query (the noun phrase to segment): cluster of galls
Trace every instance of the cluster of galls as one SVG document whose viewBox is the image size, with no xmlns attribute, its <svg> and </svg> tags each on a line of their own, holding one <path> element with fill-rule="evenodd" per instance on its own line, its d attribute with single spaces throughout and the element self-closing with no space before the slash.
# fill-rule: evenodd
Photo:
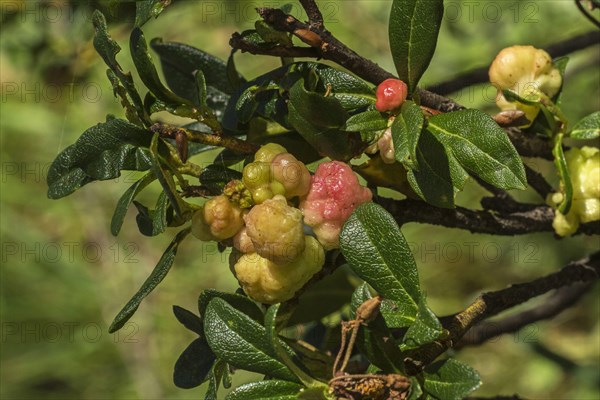
<svg viewBox="0 0 600 400">
<path fill-rule="evenodd" d="M 244 168 L 242 181 L 232 181 L 226 186 L 222 195 L 210 199 L 193 217 L 192 232 L 198 239 L 219 241 L 234 248 L 230 257 L 230 263 L 232 270 L 246 294 L 258 302 L 269 304 L 290 300 L 324 265 L 325 251 L 339 247 L 339 235 L 343 224 L 358 205 L 371 200 L 371 192 L 362 186 L 348 165 L 340 162 L 327 162 L 319 165 L 313 177 L 306 166 L 281 146 L 274 144 L 266 144 L 256 153 L 254 161 Z"/>
</svg>

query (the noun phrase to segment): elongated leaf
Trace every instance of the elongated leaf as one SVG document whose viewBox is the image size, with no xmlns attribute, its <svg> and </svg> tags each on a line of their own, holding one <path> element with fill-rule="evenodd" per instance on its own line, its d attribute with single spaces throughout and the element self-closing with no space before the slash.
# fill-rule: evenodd
<svg viewBox="0 0 600 400">
<path fill-rule="evenodd" d="M 140 27 L 152 18 L 157 18 L 160 13 L 171 3 L 171 0 L 136 0 L 136 14 L 135 23 L 136 27 Z"/>
<path fill-rule="evenodd" d="M 156 206 L 154 211 L 152 223 L 153 229 L 153 236 L 163 233 L 166 229 L 168 225 L 168 218 L 167 214 L 170 203 L 169 198 L 165 191 L 160 193 L 160 194 L 157 200 Z"/>
<path fill-rule="evenodd" d="M 417 195 L 429 203 L 441 208 L 453 208 L 455 205 L 455 194 L 463 188 L 468 176 L 467 172 L 463 169 L 454 157 L 453 153 L 447 150 L 429 131 L 425 130 L 420 136 L 415 159 L 418 168 L 409 169 L 407 175 L 409 184 Z"/>
<path fill-rule="evenodd" d="M 557 169 L 561 184 L 561 188 L 564 196 L 564 199 L 558 207 L 558 209 L 564 216 L 568 213 L 572 205 L 573 191 L 573 187 L 564 152 L 562 143 L 564 135 L 560 134 L 555 138 L 555 142 L 553 149 L 554 163 Z"/>
<path fill-rule="evenodd" d="M 421 296 L 417 268 L 409 246 L 392 216 L 380 206 L 373 203 L 365 203 L 357 208 L 344 225 L 340 235 L 340 247 L 349 264 L 354 271 L 384 297 L 395 301 L 403 315 L 415 318 Z"/>
<path fill-rule="evenodd" d="M 134 198 L 146 187 L 152 182 L 154 181 L 155 177 L 151 174 L 146 174 L 143 178 L 135 182 L 120 198 L 115 209 L 111 222 L 111 232 L 113 236 L 117 236 L 121 229 L 128 209 Z"/>
<path fill-rule="evenodd" d="M 593 139 L 600 137 L 600 111 L 591 114 L 585 117 L 576 124 L 571 131 L 569 135 L 575 139 L 582 139 L 586 140 Z"/>
<path fill-rule="evenodd" d="M 207 380 L 210 371 L 214 364 L 216 358 L 204 338 L 196 339 L 185 349 L 176 362 L 174 367 L 173 380 L 176 386 L 180 388 L 187 389 L 193 388 L 198 386 Z"/>
<path fill-rule="evenodd" d="M 314 386 L 317 381 L 306 373 L 297 363 L 298 361 L 296 357 L 293 359 L 283 346 L 284 343 L 279 339 L 278 333 L 281 328 L 286 325 L 290 315 L 289 313 L 280 315 L 278 315 L 281 304 L 275 304 L 270 306 L 265 315 L 265 326 L 267 337 L 273 351 L 277 358 L 284 363 L 305 386 L 310 387 Z"/>
<path fill-rule="evenodd" d="M 47 178 L 49 198 L 56 199 L 66 196 L 85 185 L 96 180 L 107 180 L 114 179 L 120 176 L 122 170 L 132 170 L 143 171 L 149 169 L 151 164 L 148 148 L 152 137 L 150 133 L 126 121 L 118 119 L 108 119 L 106 123 L 101 123 L 86 130 L 76 142 L 61 152 L 56 158 L 49 169 Z"/>
<path fill-rule="evenodd" d="M 206 313 L 206 309 L 211 300 L 215 298 L 219 298 L 224 300 L 230 305 L 248 316 L 258 323 L 262 323 L 264 319 L 263 311 L 250 299 L 248 297 L 237 294 L 218 291 L 214 289 L 206 289 L 201 292 L 198 301 L 198 309 L 200 315 L 203 319 Z"/>
<path fill-rule="evenodd" d="M 490 116 L 478 110 L 470 109 L 435 116 L 429 119 L 428 130 L 434 134 L 452 153 L 464 168 L 489 183 L 501 189 L 525 189 L 527 184 L 524 167 L 519 155 L 505 133 Z"/>
<path fill-rule="evenodd" d="M 212 194 L 217 195 L 221 194 L 226 184 L 233 180 L 242 179 L 242 174 L 238 171 L 215 164 L 212 164 L 204 168 L 200 176 L 200 181 L 202 185 L 207 187 Z"/>
<path fill-rule="evenodd" d="M 167 82 L 171 88 L 176 93 L 184 97 L 197 100 L 195 96 L 188 97 L 183 95 L 184 92 L 190 93 L 195 90 L 194 85 L 194 71 L 201 70 L 205 77 L 207 86 L 212 87 L 220 92 L 224 95 L 230 95 L 234 93 L 235 87 L 230 84 L 228 77 L 226 62 L 206 52 L 185 44 L 174 42 L 164 42 L 159 37 L 150 41 L 150 46 L 160 57 Z M 240 80 L 244 79 L 239 75 Z"/>
<path fill-rule="evenodd" d="M 256 382 L 245 384 L 235 389 L 226 396 L 226 400 L 254 400 L 258 399 L 265 400 L 294 400 L 298 399 L 298 395 L 304 387 L 296 383 L 278 380 L 270 380 L 266 381 Z"/>
<path fill-rule="evenodd" d="M 290 91 L 290 100 L 288 106 L 288 122 L 301 134 L 303 138 L 322 154 L 338 160 L 347 160 L 357 154 L 352 145 L 352 134 L 344 132 L 338 129 L 343 126 L 349 116 L 338 101 L 332 98 L 326 98 L 315 92 L 309 92 L 304 87 L 304 80 L 299 80 Z"/>
<path fill-rule="evenodd" d="M 236 367 L 290 381 L 298 381 L 293 373 L 281 362 L 277 359 L 270 345 L 265 328 L 245 314 L 232 307 L 224 299 L 214 298 L 207 306 L 204 318 L 205 335 L 210 347 L 218 357 Z"/>
<path fill-rule="evenodd" d="M 104 16 L 100 11 L 96 10 L 92 16 L 92 20 L 95 30 L 95 34 L 93 42 L 95 48 L 98 53 L 113 72 L 124 88 L 138 114 L 138 118 L 148 126 L 152 123 L 144 108 L 142 100 L 136 88 L 132 77 L 129 72 L 124 72 L 116 59 L 116 55 L 120 52 L 121 48 L 109 35 L 106 20 Z M 115 88 L 115 83 L 112 78 L 111 83 Z"/>
<path fill-rule="evenodd" d="M 410 161 L 418 167 L 417 146 L 424 122 L 424 117 L 420 107 L 411 101 L 407 101 L 402 105 L 400 113 L 396 117 L 391 127 L 391 131 L 394 145 L 395 155 L 395 159 L 400 162 L 405 162 Z"/>
<path fill-rule="evenodd" d="M 178 306 L 174 305 L 173 308 L 173 312 L 178 321 L 184 326 L 191 331 L 196 333 L 201 336 L 203 336 L 204 332 L 202 320 L 196 315 L 190 311 Z"/>
<path fill-rule="evenodd" d="M 114 319 L 109 328 L 109 333 L 117 332 L 133 315 L 142 301 L 165 277 L 169 271 L 174 261 L 179 245 L 192 230 L 188 228 L 179 232 L 164 253 L 155 267 L 151 274 L 142 285 L 140 289 L 123 308 Z"/>
<path fill-rule="evenodd" d="M 217 359 L 212 368 L 209 374 L 209 384 L 208 389 L 205 396 L 205 400 L 220 400 L 217 395 L 218 395 L 218 390 L 222 381 L 225 388 L 226 386 L 226 381 L 228 378 L 229 373 L 228 371 L 229 367 L 227 363 L 223 360 Z"/>
<path fill-rule="evenodd" d="M 331 97 L 325 97 L 319 93 L 310 91 L 305 88 L 305 83 L 304 79 L 300 79 L 290 90 L 290 101 L 301 117 L 309 121 L 315 126 L 323 128 L 338 128 L 343 127 L 349 116 L 338 100 Z"/>
<path fill-rule="evenodd" d="M 158 74 L 148 50 L 147 43 L 142 31 L 136 27 L 132 32 L 130 38 L 130 49 L 133 60 L 140 77 L 146 86 L 158 99 L 168 103 L 177 104 L 187 104 L 187 100 L 175 94 L 165 87 L 160 80 Z"/>
<path fill-rule="evenodd" d="M 410 94 L 414 91 L 418 82 L 430 63 L 436 47 L 437 39 L 443 16 L 443 0 L 393 0 L 389 23 L 389 37 L 392 54 L 400 79 L 407 83 Z"/>
<path fill-rule="evenodd" d="M 404 350 L 416 348 L 428 343 L 435 341 L 439 337 L 442 332 L 442 325 L 436 316 L 428 306 L 426 302 L 426 298 L 423 296 L 419 304 L 419 309 L 414 324 L 410 326 L 403 338 L 403 344 L 401 348 Z"/>
<path fill-rule="evenodd" d="M 410 393 L 407 399 L 408 400 L 419 400 L 423 394 L 423 391 L 421 387 L 420 383 L 416 377 L 411 377 L 411 382 Z"/>
<path fill-rule="evenodd" d="M 479 387 L 481 383 L 480 377 L 476 371 L 470 367 L 460 362 L 453 359 L 448 359 L 433 363 L 425 368 L 424 375 L 424 390 L 431 395 L 440 400 L 459 400 L 464 398 L 470 393 Z"/>
<path fill-rule="evenodd" d="M 355 115 L 349 118 L 346 122 L 345 128 L 344 130 L 352 132 L 377 131 L 386 130 L 388 122 L 388 117 L 387 115 L 376 110 L 370 110 Z"/>
</svg>

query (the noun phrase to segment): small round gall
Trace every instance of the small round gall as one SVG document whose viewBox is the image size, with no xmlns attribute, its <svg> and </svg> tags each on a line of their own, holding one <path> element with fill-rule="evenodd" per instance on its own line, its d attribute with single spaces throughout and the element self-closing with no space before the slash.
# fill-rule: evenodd
<svg viewBox="0 0 600 400">
<path fill-rule="evenodd" d="M 398 109 L 405 101 L 407 97 L 408 91 L 407 85 L 401 80 L 391 78 L 384 81 L 377 87 L 376 94 L 377 100 L 375 105 L 377 110 L 381 112 L 386 112 Z"/>
</svg>

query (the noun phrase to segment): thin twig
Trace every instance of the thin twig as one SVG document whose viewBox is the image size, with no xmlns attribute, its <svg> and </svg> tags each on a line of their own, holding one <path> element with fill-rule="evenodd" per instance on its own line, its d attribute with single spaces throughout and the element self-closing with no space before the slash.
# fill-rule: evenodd
<svg viewBox="0 0 600 400">
<path fill-rule="evenodd" d="M 175 138 L 180 133 L 185 134 L 190 142 L 195 142 L 213 146 L 226 148 L 239 153 L 248 154 L 253 154 L 259 149 L 258 145 L 233 137 L 201 132 L 194 130 L 158 123 L 156 123 L 150 127 L 151 132 L 158 133 L 164 137 Z"/>
<path fill-rule="evenodd" d="M 463 311 L 450 318 L 444 319 L 444 326 L 449 332 L 448 339 L 430 344 L 410 352 L 406 360 L 408 368 L 414 372 L 429 364 L 439 356 L 459 342 L 464 335 L 475 325 L 484 320 L 550 291 L 582 282 L 594 282 L 600 277 L 600 251 L 591 256 L 571 263 L 559 271 L 526 283 L 516 284 L 498 291 L 483 293 L 469 306 Z"/>
<path fill-rule="evenodd" d="M 306 12 L 309 19 L 309 22 L 312 28 L 316 30 L 320 30 L 324 29 L 324 25 L 323 16 L 318 6 L 314 0 L 300 0 L 300 2 Z"/>
<path fill-rule="evenodd" d="M 597 27 L 600 28 L 600 21 L 597 20 L 592 14 L 588 12 L 583 5 L 582 5 L 580 0 L 575 0 L 576 5 L 580 12 L 591 22 Z"/>
<path fill-rule="evenodd" d="M 552 187 L 546 180 L 543 175 L 529 167 L 528 165 L 524 164 L 527 179 L 529 186 L 535 190 L 539 194 L 541 198 L 545 201 L 548 195 L 555 191 Z"/>
<path fill-rule="evenodd" d="M 500 320 L 495 321 L 483 322 L 476 325 L 463 337 L 457 345 L 452 347 L 456 349 L 467 346 L 479 345 L 491 339 L 503 334 L 515 332 L 526 326 L 539 321 L 552 318 L 573 305 L 585 294 L 589 291 L 593 284 L 589 283 L 582 283 L 560 289 L 542 304 L 538 306 Z"/>
<path fill-rule="evenodd" d="M 423 223 L 467 230 L 473 233 L 480 233 L 509 236 L 538 232 L 553 232 L 552 223 L 554 217 L 554 210 L 548 206 L 537 206 L 526 211 L 503 213 L 497 213 L 485 210 L 473 210 L 461 207 L 450 209 L 436 207 L 422 201 L 409 199 L 399 200 L 381 197 L 376 201 L 393 215 L 398 224 L 402 225 L 409 222 Z M 600 221 L 581 225 L 577 233 L 589 235 L 600 234 Z"/>
</svg>

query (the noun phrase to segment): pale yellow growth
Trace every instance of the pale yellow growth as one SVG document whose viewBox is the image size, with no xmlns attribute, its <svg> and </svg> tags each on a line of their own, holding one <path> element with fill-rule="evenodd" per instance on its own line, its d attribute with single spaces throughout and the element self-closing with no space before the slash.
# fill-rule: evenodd
<svg viewBox="0 0 600 400">
<path fill-rule="evenodd" d="M 553 227 L 558 235 L 563 236 L 569 236 L 576 232 L 580 224 L 600 220 L 600 149 L 586 146 L 580 149 L 573 148 L 566 152 L 565 156 L 573 187 L 573 199 L 571 208 L 566 216 L 557 211 L 553 223 Z M 549 198 L 549 203 L 555 207 L 563 200 L 563 195 L 559 193 L 554 193 Z"/>
<path fill-rule="evenodd" d="M 548 53 L 541 49 L 537 49 L 532 46 L 512 46 L 504 49 L 496 56 L 489 69 L 489 80 L 498 90 L 496 101 L 497 106 L 504 111 L 518 109 L 524 111 L 527 119 L 532 122 L 539 112 L 539 107 L 535 105 L 527 105 L 517 102 L 509 102 L 504 96 L 502 91 L 509 88 L 523 98 L 534 97 L 540 92 L 551 98 L 557 94 L 562 84 L 562 78 L 559 71 L 553 63 Z"/>
<path fill-rule="evenodd" d="M 289 263 L 281 265 L 262 257 L 256 253 L 244 254 L 237 261 L 234 266 L 236 276 L 245 293 L 256 301 L 267 304 L 272 304 L 286 301 L 294 297 L 295 293 L 303 287 L 311 278 L 315 274 L 320 271 L 324 263 L 325 255 L 323 248 L 316 239 L 310 236 L 305 236 L 305 245 L 304 250 L 296 259 Z"/>
</svg>

